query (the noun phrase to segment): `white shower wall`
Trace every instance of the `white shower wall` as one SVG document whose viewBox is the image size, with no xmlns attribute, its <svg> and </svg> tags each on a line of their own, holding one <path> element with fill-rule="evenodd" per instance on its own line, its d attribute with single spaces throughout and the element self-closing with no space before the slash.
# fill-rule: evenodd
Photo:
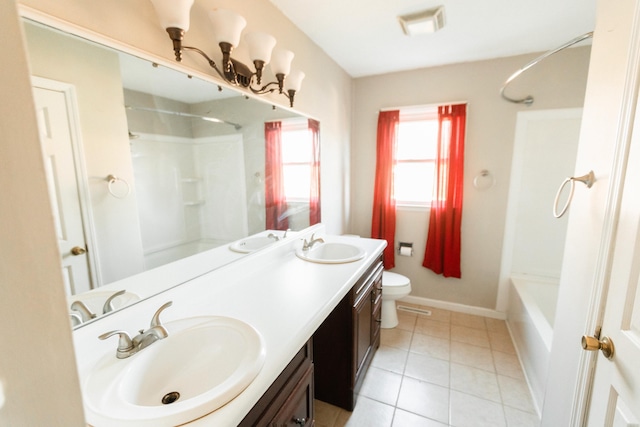
<svg viewBox="0 0 640 427">
<path fill-rule="evenodd" d="M 248 230 L 245 175 L 243 141 L 241 134 L 227 136 L 213 137 L 197 139 L 198 143 L 194 148 L 196 169 L 203 181 L 202 195 L 204 202 L 201 212 L 202 238 L 231 241 L 239 239 L 248 235 Z"/>
<path fill-rule="evenodd" d="M 568 215 L 558 219 L 553 216 L 553 205 L 557 190 L 565 178 L 574 175 L 577 147 L 579 136 L 582 108 L 519 112 L 518 114 L 510 196 L 510 210 L 509 217 L 513 219 L 513 231 L 505 233 L 513 236 L 510 275 L 522 274 L 559 279 L 563 256 Z M 566 201 L 569 190 L 567 185 L 560 200 L 560 206 Z M 584 188 L 576 188 L 576 191 L 584 191 Z"/>
<path fill-rule="evenodd" d="M 191 143 L 179 142 L 178 138 L 170 138 L 148 135 L 141 135 L 139 139 L 132 140 L 132 148 L 136 193 L 138 198 L 140 222 L 143 246 L 145 255 L 149 253 L 165 249 L 183 243 L 188 240 L 185 216 L 185 211 L 182 201 L 182 189 L 180 183 L 181 175 L 185 172 L 193 169 L 193 159 Z"/>
<path fill-rule="evenodd" d="M 204 244 L 211 247 L 247 236 L 247 216 L 245 199 L 237 196 L 246 194 L 242 135 L 192 139 L 176 137 L 143 134 L 131 142 L 136 192 L 138 196 L 141 229 L 146 269 L 155 267 L 160 259 L 165 263 L 191 254 L 189 249 L 195 244 Z"/>
</svg>

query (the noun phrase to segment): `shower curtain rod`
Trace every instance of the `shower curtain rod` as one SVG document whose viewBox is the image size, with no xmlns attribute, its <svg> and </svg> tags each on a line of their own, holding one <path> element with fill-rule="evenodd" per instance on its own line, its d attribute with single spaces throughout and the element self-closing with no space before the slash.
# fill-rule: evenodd
<svg viewBox="0 0 640 427">
<path fill-rule="evenodd" d="M 589 32 L 575 38 L 564 44 L 543 54 L 530 62 L 510 76 L 505 82 L 500 90 L 500 95 L 506 100 L 513 103 L 524 104 L 529 106 L 533 103 L 534 99 L 531 95 L 520 99 L 510 98 L 504 93 L 507 86 L 524 72 L 548 57 L 556 53 L 593 36 L 593 32 Z"/>
<path fill-rule="evenodd" d="M 125 106 L 126 109 L 153 112 L 191 118 L 196 118 L 216 123 L 227 124 L 233 126 L 237 130 L 241 129 L 242 126 L 238 124 L 220 119 L 213 117 L 206 116 L 174 111 L 153 108 L 143 107 L 129 106 Z"/>
</svg>

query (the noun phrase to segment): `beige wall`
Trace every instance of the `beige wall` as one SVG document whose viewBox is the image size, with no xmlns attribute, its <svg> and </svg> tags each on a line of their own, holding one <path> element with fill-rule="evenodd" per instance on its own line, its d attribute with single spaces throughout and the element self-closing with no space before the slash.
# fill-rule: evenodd
<svg viewBox="0 0 640 427">
<path fill-rule="evenodd" d="M 536 98 L 533 106 L 527 107 L 506 102 L 499 95 L 499 90 L 505 79 L 537 55 L 530 55 L 446 66 L 356 79 L 354 93 L 351 205 L 352 211 L 350 232 L 364 236 L 370 235 L 375 165 L 376 131 L 378 110 L 383 108 L 468 101 L 463 220 L 462 227 L 462 279 L 444 278 L 422 267 L 428 222 L 428 211 L 398 211 L 396 241 L 414 242 L 415 253 L 413 257 L 396 257 L 396 271 L 411 278 L 414 296 L 491 309 L 495 307 L 498 288 L 502 246 L 517 111 L 540 109 L 579 107 L 583 105 L 590 47 L 580 47 L 567 50 L 546 60 L 523 75 L 508 88 L 508 93 L 514 97 L 531 93 Z M 496 180 L 496 185 L 489 190 L 479 191 L 473 187 L 473 178 L 483 169 L 489 170 Z"/>
<path fill-rule="evenodd" d="M 0 426 L 84 426 L 79 385 L 72 342 L 69 319 L 65 309 L 65 298 L 51 213 L 48 204 L 47 190 L 26 58 L 22 45 L 14 2 L 2 1 L 0 5 L 0 24 L 4 30 L 0 41 L 0 50 L 11 53 L 11 60 L 2 65 L 0 88 L 4 101 L 0 105 L 0 185 L 3 189 L 0 206 L 0 342 L 2 347 L 0 358 L 0 381 L 6 400 L 0 411 Z"/>
</svg>

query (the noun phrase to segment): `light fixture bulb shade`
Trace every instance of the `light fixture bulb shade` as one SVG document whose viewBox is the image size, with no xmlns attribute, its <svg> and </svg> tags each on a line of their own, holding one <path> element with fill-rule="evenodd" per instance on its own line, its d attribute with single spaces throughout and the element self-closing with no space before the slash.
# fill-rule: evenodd
<svg viewBox="0 0 640 427">
<path fill-rule="evenodd" d="M 150 0 L 154 7 L 163 29 L 172 28 L 179 28 L 185 31 L 188 31 L 190 24 L 190 10 L 195 0 Z"/>
<path fill-rule="evenodd" d="M 294 55 L 294 53 L 288 50 L 282 49 L 275 49 L 273 52 L 270 66 L 272 71 L 275 75 L 279 74 L 288 75 L 290 71 L 291 65 Z"/>
<path fill-rule="evenodd" d="M 254 61 L 258 60 L 263 61 L 266 66 L 270 61 L 273 49 L 276 43 L 276 39 L 272 36 L 266 33 L 260 32 L 252 32 L 245 35 L 245 40 L 247 43 L 249 50 L 250 59 Z"/>
<path fill-rule="evenodd" d="M 209 12 L 210 19 L 213 25 L 213 29 L 215 37 L 218 43 L 226 42 L 235 47 L 239 44 L 241 33 L 246 25 L 246 20 L 240 15 L 230 10 L 224 9 L 215 9 Z"/>
<path fill-rule="evenodd" d="M 291 70 L 290 74 L 286 77 L 285 82 L 285 88 L 288 92 L 288 90 L 293 90 L 297 92 L 300 90 L 302 81 L 305 77 L 305 73 L 299 70 L 293 69 L 295 70 Z"/>
</svg>

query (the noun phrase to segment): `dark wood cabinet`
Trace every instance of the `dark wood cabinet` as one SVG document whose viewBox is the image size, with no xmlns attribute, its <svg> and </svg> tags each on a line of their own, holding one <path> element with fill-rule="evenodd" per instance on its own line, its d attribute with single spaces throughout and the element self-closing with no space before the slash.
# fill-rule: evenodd
<svg viewBox="0 0 640 427">
<path fill-rule="evenodd" d="M 365 273 L 322 324 L 313 337 L 314 342 L 315 394 L 318 399 L 351 411 L 354 407 L 357 394 L 362 384 L 367 369 L 380 342 L 380 325 L 383 264 L 380 256 Z"/>
<path fill-rule="evenodd" d="M 245 427 L 298 427 L 302 426 L 309 427 L 314 425 L 313 415 L 314 384 L 313 345 L 311 339 L 296 355 L 238 426 Z"/>
<path fill-rule="evenodd" d="M 310 427 L 314 425 L 313 408 L 314 391 L 313 374 L 313 366 L 310 366 L 304 374 L 271 422 L 270 427 L 297 427 L 306 426 Z"/>
<path fill-rule="evenodd" d="M 383 264 L 381 255 L 367 270 L 318 329 L 310 340 L 296 355 L 242 421 L 239 427 L 307 427 L 314 426 L 314 397 L 350 411 L 354 408 L 357 393 L 362 384 L 366 371 L 380 342 L 380 326 Z"/>
</svg>

